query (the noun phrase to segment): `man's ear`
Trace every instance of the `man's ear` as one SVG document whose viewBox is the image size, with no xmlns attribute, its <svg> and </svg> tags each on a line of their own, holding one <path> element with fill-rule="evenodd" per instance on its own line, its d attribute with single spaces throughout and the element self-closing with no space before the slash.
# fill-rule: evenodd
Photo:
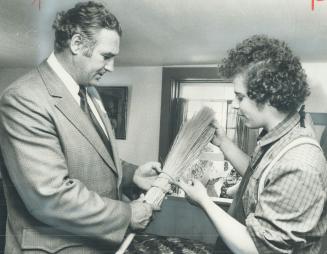
<svg viewBox="0 0 327 254">
<path fill-rule="evenodd" d="M 74 34 L 70 41 L 70 49 L 73 55 L 75 55 L 81 52 L 83 47 L 83 39 L 81 35 L 79 34 Z"/>
</svg>

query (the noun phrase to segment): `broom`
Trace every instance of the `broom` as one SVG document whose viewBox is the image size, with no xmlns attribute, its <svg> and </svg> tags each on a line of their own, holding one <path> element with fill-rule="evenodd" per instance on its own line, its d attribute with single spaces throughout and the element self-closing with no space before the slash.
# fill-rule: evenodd
<svg viewBox="0 0 327 254">
<path fill-rule="evenodd" d="M 152 186 L 147 192 L 144 198 L 145 202 L 150 203 L 154 210 L 159 210 L 166 193 L 170 190 L 170 182 L 173 182 L 182 175 L 183 171 L 191 167 L 198 159 L 203 149 L 211 140 L 214 134 L 215 128 L 211 124 L 214 119 L 215 114 L 213 110 L 207 107 L 203 107 L 200 111 L 181 127 L 176 137 L 164 164 L 162 171 Z M 116 254 L 121 254 L 125 252 L 135 235 L 135 233 L 130 233 L 123 242 Z"/>
</svg>

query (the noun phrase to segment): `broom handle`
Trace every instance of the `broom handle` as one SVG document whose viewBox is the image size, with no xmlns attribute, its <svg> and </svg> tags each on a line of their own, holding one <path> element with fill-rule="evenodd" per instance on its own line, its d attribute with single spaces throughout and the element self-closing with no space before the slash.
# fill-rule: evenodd
<svg viewBox="0 0 327 254">
<path fill-rule="evenodd" d="M 128 235 L 123 242 L 120 247 L 116 252 L 115 254 L 123 254 L 127 249 L 131 243 L 135 236 L 135 233 L 129 233 Z"/>
<path fill-rule="evenodd" d="M 136 234 L 134 233 L 129 233 L 122 243 L 119 248 L 115 253 L 116 254 L 123 254 L 127 249 L 133 240 Z M 152 188 L 152 192 L 148 191 L 147 192 L 144 198 L 143 202 L 146 202 L 146 198 L 152 198 L 156 197 L 155 201 L 157 201 L 158 195 L 162 201 L 162 191 L 158 193 L 158 191 L 154 191 L 154 194 L 153 191 L 153 186 Z M 164 194 L 163 195 L 164 197 Z"/>
</svg>

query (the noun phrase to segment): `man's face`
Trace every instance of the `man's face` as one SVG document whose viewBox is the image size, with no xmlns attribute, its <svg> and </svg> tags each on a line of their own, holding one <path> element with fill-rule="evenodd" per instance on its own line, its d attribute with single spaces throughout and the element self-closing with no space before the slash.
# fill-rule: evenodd
<svg viewBox="0 0 327 254">
<path fill-rule="evenodd" d="M 244 81 L 244 77 L 243 75 L 239 75 L 234 79 L 233 83 L 234 83 L 235 100 L 233 103 L 234 107 L 239 110 L 239 114 L 243 119 L 246 126 L 250 128 L 258 128 L 265 127 L 266 123 L 265 124 L 266 114 L 265 106 L 258 106 L 256 102 L 248 97 L 247 94 L 247 89 L 246 85 Z"/>
<path fill-rule="evenodd" d="M 96 33 L 95 37 L 96 43 L 93 50 L 91 56 L 86 56 L 81 52 L 76 60 L 78 64 L 74 65 L 78 68 L 78 80 L 79 84 L 91 85 L 96 86 L 101 78 L 107 71 L 112 72 L 114 69 L 114 58 L 119 52 L 120 37 L 116 31 L 107 29 L 101 29 Z"/>
</svg>

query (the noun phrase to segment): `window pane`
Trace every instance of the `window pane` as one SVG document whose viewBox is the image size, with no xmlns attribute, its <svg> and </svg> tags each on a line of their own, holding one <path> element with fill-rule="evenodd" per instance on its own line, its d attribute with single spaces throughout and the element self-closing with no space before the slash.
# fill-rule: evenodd
<svg viewBox="0 0 327 254">
<path fill-rule="evenodd" d="M 228 119 L 228 111 L 231 111 L 228 108 L 228 103 L 234 99 L 234 88 L 232 83 L 190 83 L 185 82 L 180 84 L 180 98 L 187 99 L 188 103 L 186 115 L 184 119 L 188 120 L 200 109 L 204 106 L 207 106 L 213 109 L 216 113 L 216 118 L 221 126 L 226 129 L 227 127 L 227 123 L 233 125 L 233 119 Z"/>
<path fill-rule="evenodd" d="M 180 98 L 191 99 L 198 99 L 219 100 L 233 100 L 234 98 L 234 88 L 232 83 L 181 83 L 180 86 Z"/>
</svg>

